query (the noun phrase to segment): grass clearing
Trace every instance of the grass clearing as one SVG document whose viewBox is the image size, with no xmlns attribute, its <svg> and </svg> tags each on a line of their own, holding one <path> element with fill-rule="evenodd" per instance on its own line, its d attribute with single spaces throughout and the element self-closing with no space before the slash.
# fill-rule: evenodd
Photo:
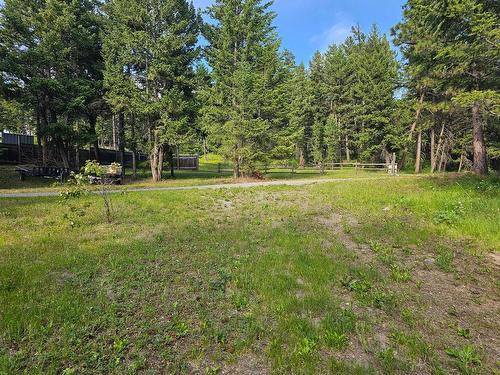
<svg viewBox="0 0 500 375">
<path fill-rule="evenodd" d="M 64 216 L 70 208 L 58 198 L 1 199 L 0 209 L 0 373 L 115 373 L 222 373 L 333 374 L 470 373 L 489 374 L 498 370 L 499 290 L 498 271 L 488 253 L 500 247 L 498 223 L 500 204 L 498 179 L 449 178 L 353 181 L 298 187 L 281 186 L 232 190 L 125 193 L 113 197 L 114 222 L 107 226 L 101 202 L 93 197 L 82 197 L 73 202 L 85 208 L 84 216 L 76 216 L 73 228 Z M 443 211 L 457 211 L 452 221 L 435 220 Z"/>
<path fill-rule="evenodd" d="M 227 169 L 231 167 L 226 164 L 221 164 L 223 169 L 219 174 L 218 169 L 217 158 L 211 158 L 206 162 L 200 159 L 200 170 L 196 171 L 181 170 L 175 172 L 175 177 L 171 178 L 168 171 L 164 171 L 164 179 L 159 183 L 152 181 L 149 166 L 145 164 L 139 166 L 136 180 L 132 178 L 130 169 L 127 169 L 123 185 L 116 186 L 117 189 L 122 189 L 166 187 L 193 186 L 203 185 L 226 184 L 238 182 L 258 182 L 263 180 L 249 178 L 245 179 L 233 179 L 232 172 Z M 6 193 L 60 191 L 65 187 L 52 179 L 36 177 L 26 177 L 25 181 L 20 181 L 14 165 L 0 165 L 0 193 Z M 386 172 L 378 170 L 360 170 L 348 169 L 328 171 L 323 174 L 315 170 L 296 170 L 293 174 L 290 170 L 280 169 L 270 169 L 268 174 L 264 175 L 264 181 L 278 180 L 317 179 L 340 178 L 358 178 L 385 177 Z"/>
</svg>

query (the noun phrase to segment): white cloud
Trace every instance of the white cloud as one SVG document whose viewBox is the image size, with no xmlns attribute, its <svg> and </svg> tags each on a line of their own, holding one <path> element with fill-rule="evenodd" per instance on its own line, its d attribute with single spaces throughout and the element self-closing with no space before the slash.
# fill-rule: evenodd
<svg viewBox="0 0 500 375">
<path fill-rule="evenodd" d="M 351 34 L 351 30 L 354 23 L 349 16 L 343 13 L 337 13 L 335 16 L 335 23 L 330 27 L 324 31 L 320 34 L 314 35 L 310 40 L 311 43 L 317 46 L 320 51 L 326 51 L 330 45 L 335 44 L 339 44 L 345 41 L 346 38 Z"/>
</svg>

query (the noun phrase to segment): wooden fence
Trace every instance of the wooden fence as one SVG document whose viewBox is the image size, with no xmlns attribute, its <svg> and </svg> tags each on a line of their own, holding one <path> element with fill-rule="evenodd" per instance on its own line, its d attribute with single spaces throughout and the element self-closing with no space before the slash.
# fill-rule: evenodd
<svg viewBox="0 0 500 375">
<path fill-rule="evenodd" d="M 174 157 L 173 160 L 174 169 L 181 170 L 199 170 L 199 156 L 197 155 L 179 155 L 178 157 Z"/>
<path fill-rule="evenodd" d="M 290 165 L 286 164 L 282 165 L 272 164 L 267 164 L 255 165 L 256 169 L 266 174 L 271 173 L 293 173 L 310 171 L 312 173 L 324 173 L 328 171 L 347 169 L 362 170 L 386 171 L 391 174 L 397 173 L 397 164 L 385 163 L 371 163 L 349 162 L 342 162 L 340 163 L 331 163 L 309 164 L 304 166 Z M 223 164 L 218 164 L 217 173 L 232 172 L 226 165 L 225 169 Z"/>
<path fill-rule="evenodd" d="M 34 144 L 8 144 L 0 143 L 0 163 L 9 164 L 27 164 L 42 165 L 42 150 L 41 146 Z M 118 151 L 99 148 L 99 160 L 101 164 L 109 164 L 120 161 Z M 95 159 L 95 153 L 93 148 L 91 149 L 80 149 L 78 153 L 78 162 L 81 164 L 90 159 Z M 58 154 L 54 149 L 48 149 L 47 159 L 52 166 L 60 166 L 62 163 Z M 71 165 L 77 165 L 77 159 L 76 151 L 68 153 L 68 159 Z M 132 164 L 132 152 L 126 152 L 124 164 L 129 168 Z M 136 161 L 139 162 L 147 160 L 147 156 L 143 154 L 136 154 Z"/>
</svg>

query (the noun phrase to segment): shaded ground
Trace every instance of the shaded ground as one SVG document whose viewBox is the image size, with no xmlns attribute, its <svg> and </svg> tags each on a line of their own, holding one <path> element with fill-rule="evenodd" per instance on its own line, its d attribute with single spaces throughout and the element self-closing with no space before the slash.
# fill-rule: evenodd
<svg viewBox="0 0 500 375">
<path fill-rule="evenodd" d="M 441 373 L 490 374 L 498 370 L 498 345 L 500 313 L 498 268 L 489 252 L 500 246 L 497 226 L 500 198 L 497 181 L 440 178 L 431 180 L 399 179 L 352 181 L 304 186 L 275 186 L 246 189 L 129 193 L 113 197 L 114 219 L 110 226 L 104 222 L 101 202 L 90 197 L 60 202 L 58 198 L 6 199 L 0 201 L 0 366 L 0 373 L 69 373 L 304 374 L 437 374 Z"/>
</svg>

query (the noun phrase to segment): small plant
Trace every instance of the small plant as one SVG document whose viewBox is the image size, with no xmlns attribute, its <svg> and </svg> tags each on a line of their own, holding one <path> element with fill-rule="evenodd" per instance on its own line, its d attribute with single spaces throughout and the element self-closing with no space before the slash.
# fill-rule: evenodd
<svg viewBox="0 0 500 375">
<path fill-rule="evenodd" d="M 349 341 L 347 335 L 342 333 L 338 333 L 337 331 L 331 329 L 327 329 L 324 334 L 323 337 L 325 342 L 329 347 L 337 349 L 343 349 L 348 346 Z"/>
<path fill-rule="evenodd" d="M 85 175 L 89 176 L 89 181 L 99 184 L 100 188 L 100 195 L 103 201 L 105 209 L 106 218 L 108 223 L 112 223 L 112 205 L 111 196 L 109 193 L 109 187 L 113 182 L 108 178 L 106 178 L 106 174 L 110 174 L 117 175 L 120 167 L 119 163 L 113 163 L 107 167 L 101 165 L 96 161 L 87 160 L 87 161 L 84 167 L 84 171 Z"/>
<path fill-rule="evenodd" d="M 346 278 L 341 281 L 341 282 L 343 286 L 347 289 L 351 291 L 357 292 L 364 293 L 368 292 L 371 288 L 371 284 L 367 281 L 361 280 L 354 278 Z"/>
<path fill-rule="evenodd" d="M 452 305 L 448 310 L 448 314 L 451 316 L 456 317 L 458 317 L 459 314 L 458 313 L 456 306 Z"/>
<path fill-rule="evenodd" d="M 457 331 L 458 336 L 468 339 L 471 337 L 471 334 L 469 329 L 465 328 L 459 327 Z"/>
<path fill-rule="evenodd" d="M 114 350 L 118 353 L 120 353 L 127 347 L 128 343 L 128 341 L 120 338 L 115 338 L 113 345 Z"/>
<path fill-rule="evenodd" d="M 409 271 L 401 266 L 400 266 L 396 264 L 392 264 L 390 268 L 391 270 L 391 276 L 394 281 L 399 282 L 407 282 L 411 280 L 411 275 Z"/>
<path fill-rule="evenodd" d="M 464 215 L 465 211 L 463 203 L 459 201 L 446 209 L 437 211 L 434 216 L 434 222 L 438 224 L 444 224 L 452 226 L 456 224 Z"/>
<path fill-rule="evenodd" d="M 205 372 L 206 375 L 216 375 L 221 373 L 221 367 L 219 366 L 213 366 L 215 367 L 210 367 L 206 368 L 204 372 Z"/>
<path fill-rule="evenodd" d="M 439 254 L 436 259 L 436 263 L 441 270 L 445 272 L 452 272 L 453 270 L 453 263 L 455 256 L 454 252 L 446 248 L 440 248 L 439 250 Z"/>
<path fill-rule="evenodd" d="M 227 285 L 231 280 L 231 276 L 226 270 L 222 269 L 218 271 L 220 272 L 219 273 L 217 278 L 210 281 L 210 288 L 213 292 L 218 293 L 225 293 Z"/>
<path fill-rule="evenodd" d="M 109 186 L 113 182 L 105 177 L 105 173 L 117 173 L 120 164 L 114 163 L 108 167 L 101 166 L 97 161 L 92 161 L 88 160 L 82 170 L 84 172 L 80 174 L 72 173 L 67 183 L 67 188 L 59 194 L 65 205 L 69 207 L 69 213 L 65 214 L 65 217 L 73 228 L 76 224 L 76 218 L 85 215 L 85 209 L 90 205 L 74 205 L 68 204 L 69 200 L 81 197 L 90 194 L 89 184 L 96 183 L 100 186 L 99 194 L 103 201 L 104 205 L 107 222 L 111 224 L 112 218 L 112 213 L 111 196 L 109 190 Z"/>
<path fill-rule="evenodd" d="M 395 258 L 393 249 L 390 247 L 375 241 L 369 241 L 370 248 L 375 252 L 380 260 L 384 263 L 390 265 L 394 263 L 395 262 Z"/>
<path fill-rule="evenodd" d="M 378 353 L 378 359 L 384 371 L 383 373 L 406 373 L 408 367 L 407 363 L 403 361 L 396 356 L 397 353 L 392 348 L 388 348 L 383 350 Z"/>
<path fill-rule="evenodd" d="M 396 298 L 393 294 L 389 293 L 385 293 L 384 291 L 377 290 L 373 292 L 372 296 L 373 306 L 380 309 L 385 310 L 391 310 L 395 308 L 396 306 Z"/>
<path fill-rule="evenodd" d="M 179 321 L 174 324 L 174 328 L 175 332 L 178 337 L 184 337 L 189 333 L 189 329 L 188 324 L 182 321 Z"/>
<path fill-rule="evenodd" d="M 297 349 L 297 353 L 301 356 L 306 356 L 312 354 L 315 350 L 317 346 L 317 342 L 313 340 L 308 338 L 303 338 L 299 344 Z"/>
<path fill-rule="evenodd" d="M 476 373 L 476 369 L 482 365 L 481 355 L 473 345 L 467 345 L 461 348 L 448 349 L 446 352 L 449 356 L 454 358 L 456 367 L 462 372 L 460 373 L 467 375 Z"/>
<path fill-rule="evenodd" d="M 233 298 L 233 303 L 237 310 L 241 310 L 245 308 L 248 304 L 248 300 L 244 295 L 240 294 L 236 294 Z"/>
</svg>

